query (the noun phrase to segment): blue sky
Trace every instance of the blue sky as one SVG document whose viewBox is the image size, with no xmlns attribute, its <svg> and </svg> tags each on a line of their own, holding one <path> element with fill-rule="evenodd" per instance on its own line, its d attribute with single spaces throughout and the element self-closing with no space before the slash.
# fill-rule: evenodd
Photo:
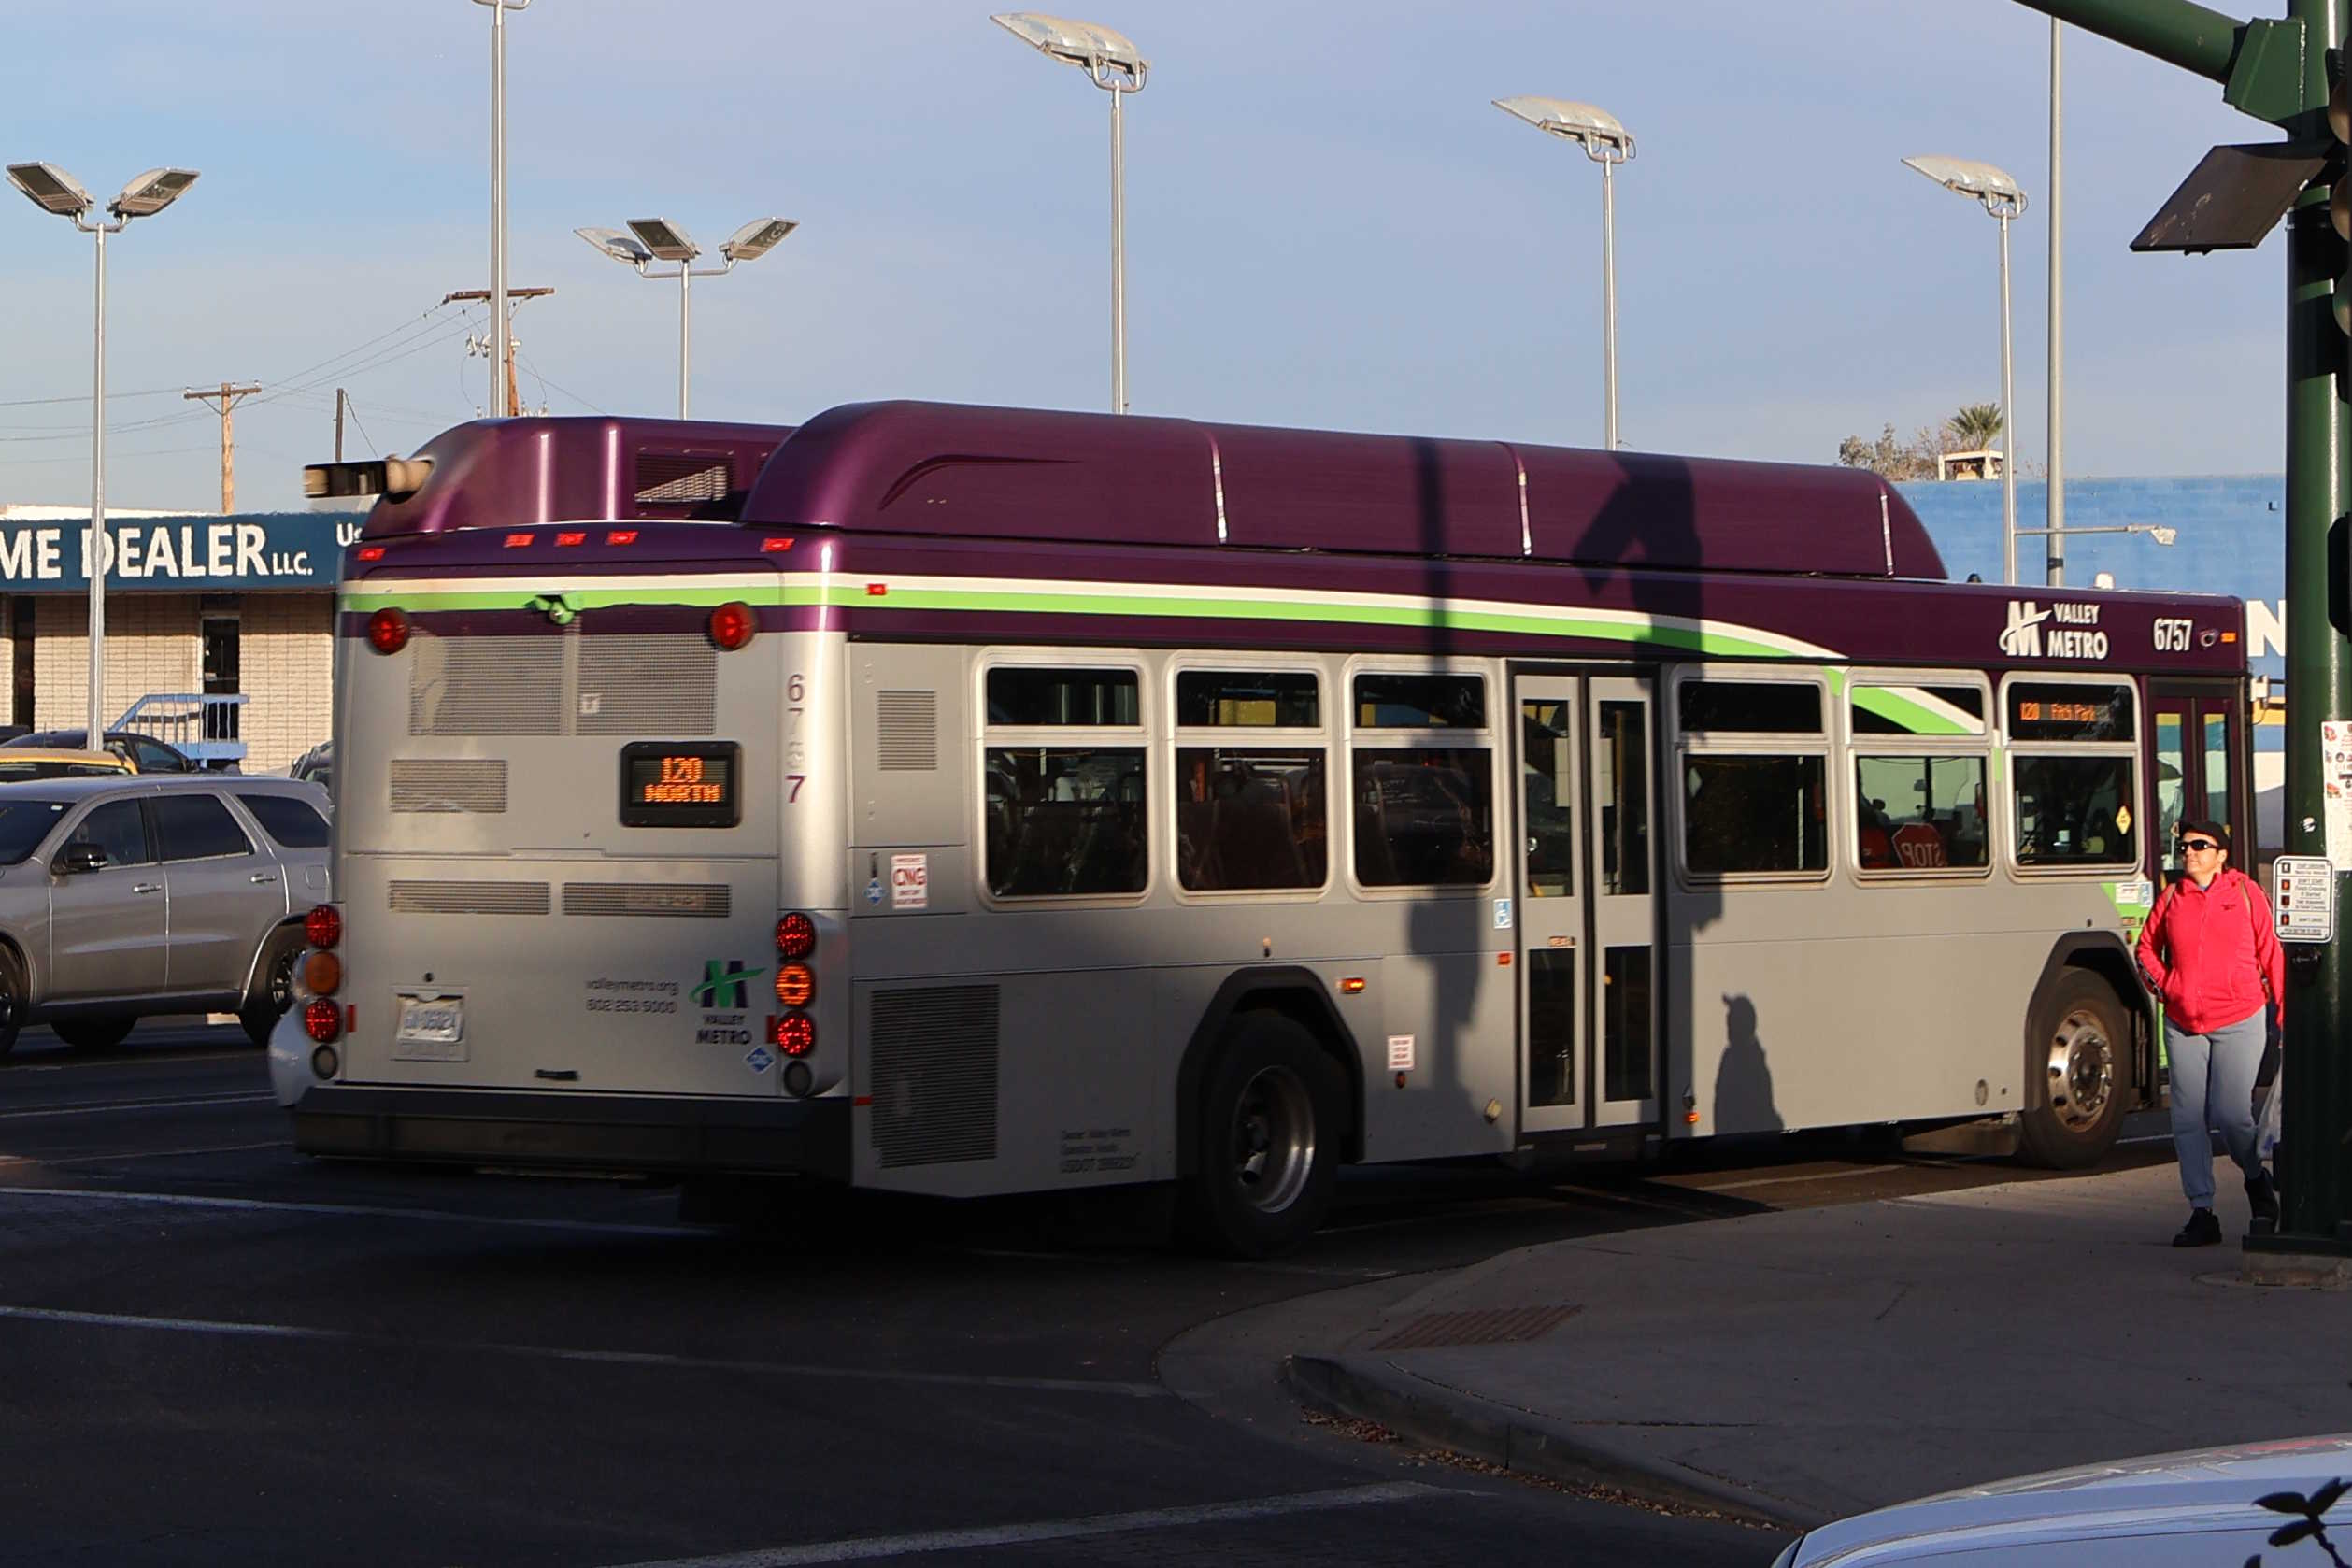
<svg viewBox="0 0 2352 1568">
<path fill-rule="evenodd" d="M 1127 111 L 1130 383 L 1134 410 L 1224 421 L 1599 444 L 1599 171 L 1488 102 L 1516 93 L 1589 99 L 1616 112 L 1640 142 L 1618 183 L 1621 421 L 1629 447 L 1826 463 L 1844 435 L 1911 430 L 1998 392 L 1995 224 L 1899 164 L 1917 151 L 1979 157 L 2008 166 L 2038 199 L 2014 234 L 2020 457 L 2043 452 L 2047 20 L 2005 0 L 1848 0 L 1407 4 L 1398 0 L 1068 0 L 1141 44 L 1153 71 Z M 677 292 L 597 256 L 571 230 L 662 213 L 713 247 L 743 221 L 775 211 L 804 225 L 774 254 L 695 290 L 694 412 L 789 423 L 835 403 L 897 396 L 1094 409 L 1107 405 L 1107 111 L 1103 93 L 989 23 L 985 6 L 922 0 L 539 0 L 509 20 L 511 283 L 559 290 L 519 312 L 526 400 L 558 413 L 675 411 Z M 111 387 L 111 421 L 109 503 L 207 509 L 217 504 L 217 424 L 178 389 L 236 378 L 271 389 L 237 411 L 241 506 L 293 505 L 302 463 L 330 453 L 332 388 L 348 386 L 358 414 L 349 449 L 406 451 L 489 401 L 489 373 L 445 293 L 487 283 L 487 8 L 463 1 L 79 1 L 15 17 L 0 156 L 59 163 L 103 196 L 155 164 L 204 171 L 187 198 L 109 245 Z M 2202 258 L 2132 256 L 2127 242 L 2210 144 L 2270 135 L 2222 106 L 2217 86 L 2076 32 L 2067 48 L 2067 465 L 2071 475 L 2262 473 L 2281 466 L 2283 245 Z M 0 502 L 86 502 L 91 242 L 9 192 L 0 192 Z"/>
</svg>

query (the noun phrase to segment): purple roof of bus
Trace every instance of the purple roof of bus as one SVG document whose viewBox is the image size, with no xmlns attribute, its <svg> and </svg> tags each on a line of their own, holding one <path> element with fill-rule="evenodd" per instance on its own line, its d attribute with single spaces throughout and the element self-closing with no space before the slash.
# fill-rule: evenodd
<svg viewBox="0 0 2352 1568">
<path fill-rule="evenodd" d="M 1877 476 L 1858 470 L 1471 441 L 1218 425 L 1174 419 L 893 402 L 837 406 L 797 428 L 613 418 L 478 421 L 443 434 L 416 454 L 435 460 L 434 475 L 413 497 L 378 503 L 364 528 L 366 537 L 631 517 L 737 519 L 743 525 L 1012 540 L 1517 559 L 1632 567 L 1940 579 L 1944 563 L 1910 506 Z M 726 495 L 705 494 L 723 475 Z"/>
</svg>

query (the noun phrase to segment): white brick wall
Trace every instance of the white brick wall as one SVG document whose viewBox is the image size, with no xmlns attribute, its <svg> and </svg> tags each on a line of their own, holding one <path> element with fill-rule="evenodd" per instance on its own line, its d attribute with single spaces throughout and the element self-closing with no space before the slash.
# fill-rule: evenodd
<svg viewBox="0 0 2352 1568">
<path fill-rule="evenodd" d="M 329 592 L 247 593 L 241 597 L 240 682 L 249 698 L 240 720 L 248 772 L 278 771 L 330 734 L 332 715 L 332 637 L 334 597 Z M 107 600 L 107 716 L 110 723 L 144 694 L 202 691 L 202 650 L 198 595 L 118 592 Z M 79 595 L 43 595 L 36 600 L 35 701 L 36 728 L 79 728 L 86 722 L 87 605 Z M 0 636 L 0 682 L 6 682 L 10 649 Z"/>
</svg>

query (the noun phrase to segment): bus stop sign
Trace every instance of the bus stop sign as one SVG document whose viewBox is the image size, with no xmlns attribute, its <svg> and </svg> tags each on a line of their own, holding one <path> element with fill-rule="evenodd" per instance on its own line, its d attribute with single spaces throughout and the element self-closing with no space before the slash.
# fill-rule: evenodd
<svg viewBox="0 0 2352 1568">
<path fill-rule="evenodd" d="M 2277 936 L 2282 942 L 2326 943 L 2333 936 L 2334 869 L 2329 858 L 2310 856 L 2281 856 L 2273 863 L 2271 893 Z"/>
</svg>

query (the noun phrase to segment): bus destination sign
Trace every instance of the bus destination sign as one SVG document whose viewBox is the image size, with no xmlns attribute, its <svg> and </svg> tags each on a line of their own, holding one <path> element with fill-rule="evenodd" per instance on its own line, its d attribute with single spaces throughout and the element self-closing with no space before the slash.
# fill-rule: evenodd
<svg viewBox="0 0 2352 1568">
<path fill-rule="evenodd" d="M 734 742 L 633 742 L 621 748 L 620 820 L 623 825 L 656 827 L 734 827 L 740 821 L 739 748 Z"/>
</svg>

